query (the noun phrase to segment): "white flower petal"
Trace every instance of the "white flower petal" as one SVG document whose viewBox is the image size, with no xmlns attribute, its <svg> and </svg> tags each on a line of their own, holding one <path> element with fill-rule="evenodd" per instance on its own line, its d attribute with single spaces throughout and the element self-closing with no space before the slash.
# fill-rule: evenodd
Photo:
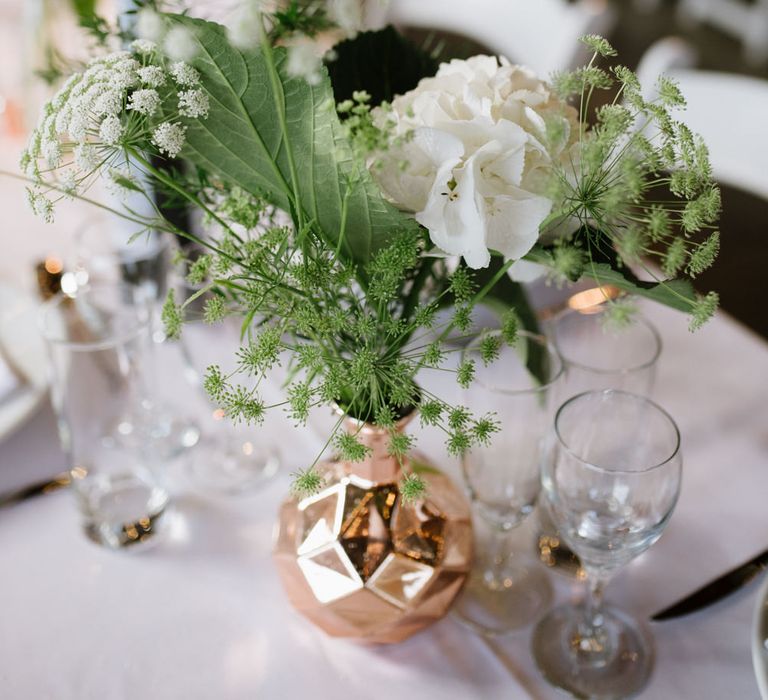
<svg viewBox="0 0 768 700">
<path fill-rule="evenodd" d="M 544 276 L 548 271 L 547 267 L 538 263 L 534 263 L 523 259 L 519 259 L 509 267 L 507 271 L 509 276 L 513 281 L 521 283 L 530 283 Z"/>
<path fill-rule="evenodd" d="M 489 247 L 502 253 L 506 259 L 518 259 L 528 253 L 538 239 L 540 225 L 550 213 L 553 202 L 547 198 L 529 193 L 518 189 L 514 194 L 496 196 L 489 205 L 487 242 Z"/>
</svg>

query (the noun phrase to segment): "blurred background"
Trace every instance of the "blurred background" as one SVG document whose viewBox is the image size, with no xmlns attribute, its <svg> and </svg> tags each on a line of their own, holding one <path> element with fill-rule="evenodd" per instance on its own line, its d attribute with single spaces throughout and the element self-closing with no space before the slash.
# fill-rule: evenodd
<svg viewBox="0 0 768 700">
<path fill-rule="evenodd" d="M 606 36 L 619 52 L 619 61 L 638 71 L 650 91 L 655 76 L 664 71 L 677 79 L 689 103 L 685 119 L 710 145 L 715 177 L 723 184 L 722 249 L 718 263 L 697 281 L 702 290 L 719 290 L 723 309 L 760 334 L 768 338 L 768 223 L 768 0 L 430 0 L 362 0 L 366 25 L 375 28 L 391 22 L 406 30 L 413 40 L 444 58 L 484 52 L 502 54 L 514 62 L 525 63 L 543 75 L 576 66 L 583 58 L 576 38 L 592 31 Z M 117 225 L 96 208 L 77 201 L 58 207 L 55 225 L 46 225 L 31 214 L 26 207 L 25 183 L 8 175 L 18 171 L 18 157 L 43 101 L 59 84 L 69 61 L 83 61 L 93 44 L 93 36 L 80 27 L 95 11 L 110 22 L 132 2 L 124 0 L 0 0 L 0 162 L 0 211 L 3 243 L 0 253 L 0 285 L 36 288 L 35 265 L 46 258 L 67 264 L 77 256 L 83 230 L 113 229 Z M 239 3 L 232 0 L 183 3 L 197 14 L 225 22 Z"/>
</svg>

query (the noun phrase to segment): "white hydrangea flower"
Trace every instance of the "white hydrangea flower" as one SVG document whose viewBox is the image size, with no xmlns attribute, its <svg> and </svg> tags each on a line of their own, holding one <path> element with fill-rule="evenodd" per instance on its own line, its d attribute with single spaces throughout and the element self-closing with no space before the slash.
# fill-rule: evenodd
<svg viewBox="0 0 768 700">
<path fill-rule="evenodd" d="M 553 204 L 546 194 L 554 159 L 567 158 L 578 135 L 576 112 L 558 100 L 530 70 L 488 55 L 442 64 L 435 77 L 422 80 L 415 89 L 393 100 L 390 110 L 376 109 L 373 114 L 379 126 L 392 134 L 392 146 L 377 157 L 372 172 L 387 196 L 400 207 L 413 212 L 416 219 L 428 229 L 433 243 L 448 254 L 462 256 L 470 267 L 479 268 L 489 265 L 491 249 L 501 252 L 506 259 L 521 259 L 534 245 Z M 561 120 L 566 138 L 555 144 L 547 143 L 547 122 Z"/>
<path fill-rule="evenodd" d="M 209 106 L 209 98 L 206 92 L 200 89 L 184 91 L 179 93 L 179 113 L 184 116 L 192 118 L 204 118 L 208 116 Z"/>
<path fill-rule="evenodd" d="M 165 25 L 162 17 L 153 10 L 149 8 L 144 8 L 138 12 L 136 23 L 136 34 L 141 39 L 156 43 L 161 40 L 165 32 Z"/>
<path fill-rule="evenodd" d="M 108 145 L 114 145 L 118 143 L 123 133 L 123 128 L 120 120 L 117 116 L 109 115 L 101 123 L 99 130 L 99 136 L 102 142 Z"/>
<path fill-rule="evenodd" d="M 286 69 L 289 75 L 295 77 L 302 77 L 311 85 L 315 85 L 319 83 L 321 79 L 321 71 L 320 71 L 322 60 L 315 45 L 309 41 L 301 41 L 288 48 L 288 55 Z"/>
<path fill-rule="evenodd" d="M 142 115 L 151 116 L 156 112 L 160 105 L 161 101 L 160 97 L 156 90 L 152 89 L 141 89 L 133 92 L 130 96 L 128 102 L 127 109 L 132 110 Z"/>
<path fill-rule="evenodd" d="M 169 71 L 177 84 L 186 87 L 195 87 L 199 84 L 200 80 L 198 72 L 192 67 L 183 61 L 179 61 L 170 66 Z"/>
<path fill-rule="evenodd" d="M 131 48 L 140 55 L 148 55 L 154 52 L 157 48 L 157 44 L 153 41 L 145 39 L 137 39 L 131 42 Z"/>
<path fill-rule="evenodd" d="M 158 149 L 161 153 L 165 153 L 172 158 L 176 157 L 180 152 L 185 142 L 186 126 L 176 123 L 164 122 L 157 127 L 153 132 L 151 141 Z"/>
<path fill-rule="evenodd" d="M 171 59 L 175 61 L 187 61 L 193 58 L 197 54 L 198 47 L 193 34 L 187 27 L 177 26 L 171 29 L 165 37 L 163 44 L 163 48 L 166 55 Z"/>
<path fill-rule="evenodd" d="M 165 72 L 161 67 L 150 65 L 138 69 L 137 73 L 141 82 L 146 85 L 152 88 L 156 88 L 165 84 L 167 77 Z"/>
<path fill-rule="evenodd" d="M 104 89 L 93 102 L 93 110 L 97 116 L 116 115 L 122 111 L 123 105 L 123 92 L 116 89 Z"/>
</svg>

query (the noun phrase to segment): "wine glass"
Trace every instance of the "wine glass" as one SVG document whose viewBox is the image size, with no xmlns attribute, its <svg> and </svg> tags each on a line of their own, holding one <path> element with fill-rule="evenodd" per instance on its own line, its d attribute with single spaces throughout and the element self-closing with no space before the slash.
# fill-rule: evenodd
<svg viewBox="0 0 768 700">
<path fill-rule="evenodd" d="M 682 465 L 679 432 L 672 418 L 648 398 L 617 390 L 583 392 L 567 401 L 558 411 L 542 466 L 542 483 L 549 512 L 562 537 L 582 561 L 588 584 L 588 595 L 580 606 L 565 605 L 552 610 L 536 627 L 531 644 L 536 662 L 548 681 L 580 698 L 623 698 L 640 691 L 649 677 L 652 664 L 651 640 L 642 626 L 625 613 L 602 603 L 604 586 L 615 572 L 650 547 L 661 535 L 679 497 Z"/>
<path fill-rule="evenodd" d="M 527 567 L 523 552 L 512 554 L 511 539 L 514 531 L 532 511 L 540 490 L 540 448 L 551 424 L 550 396 L 564 369 L 559 357 L 544 337 L 521 331 L 515 347 L 502 343 L 497 330 L 480 335 L 463 353 L 463 361 L 474 361 L 476 375 L 464 395 L 465 403 L 474 414 L 494 413 L 502 429 L 492 436 L 489 444 L 472 448 L 463 455 L 462 468 L 473 506 L 476 533 L 478 537 L 477 560 L 464 592 L 454 607 L 454 613 L 464 622 L 485 635 L 500 634 L 534 620 L 549 601 L 550 588 L 544 572 L 533 560 Z M 486 364 L 480 354 L 484 338 L 496 339 L 500 344 L 500 356 Z"/>
<path fill-rule="evenodd" d="M 590 390 L 612 388 L 647 396 L 651 393 L 655 377 L 655 371 L 662 348 L 661 338 L 656 328 L 642 314 L 635 314 L 627 325 L 611 322 L 607 305 L 602 304 L 580 309 L 568 309 L 560 313 L 552 322 L 550 329 L 551 338 L 565 365 L 565 378 L 560 386 L 562 401 L 579 393 Z"/>
<path fill-rule="evenodd" d="M 565 365 L 565 375 L 558 387 L 558 404 L 583 391 L 613 388 L 647 396 L 651 396 L 658 358 L 662 348 L 660 335 L 652 323 L 640 314 L 635 314 L 630 323 L 623 325 L 611 323 L 606 303 L 576 308 L 570 308 L 557 315 L 549 325 L 549 334 Z M 543 506 L 538 513 L 538 531 L 536 540 L 540 559 L 546 565 L 561 573 L 583 575 L 579 560 L 564 544 Z"/>
</svg>

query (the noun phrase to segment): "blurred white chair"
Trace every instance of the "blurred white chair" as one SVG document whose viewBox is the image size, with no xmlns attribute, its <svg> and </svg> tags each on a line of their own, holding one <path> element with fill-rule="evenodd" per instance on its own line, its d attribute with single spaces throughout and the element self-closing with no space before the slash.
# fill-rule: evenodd
<svg viewBox="0 0 768 700">
<path fill-rule="evenodd" d="M 750 2 L 743 0 L 680 0 L 679 13 L 681 21 L 688 24 L 707 23 L 737 38 L 743 45 L 746 59 L 755 64 L 764 63 L 768 58 L 768 0 L 754 0 Z"/>
<path fill-rule="evenodd" d="M 682 119 L 692 130 L 702 136 L 709 148 L 713 172 L 716 180 L 768 199 L 768 131 L 765 120 L 768 113 L 768 81 L 736 74 L 697 70 L 692 67 L 695 55 L 691 48 L 680 39 L 668 38 L 655 43 L 641 59 L 637 72 L 646 98 L 651 97 L 657 77 L 663 73 L 676 81 L 687 101 L 687 108 L 675 112 L 676 118 Z"/>
<path fill-rule="evenodd" d="M 388 23 L 405 26 L 448 31 L 477 41 L 494 53 L 506 56 L 511 61 L 527 65 L 542 77 L 546 77 L 554 71 L 575 67 L 582 52 L 578 37 L 590 33 L 606 34 L 613 25 L 614 13 L 606 0 L 579 0 L 570 3 L 564 0 L 419 0 L 370 0 L 366 19 L 373 29 Z"/>
</svg>

